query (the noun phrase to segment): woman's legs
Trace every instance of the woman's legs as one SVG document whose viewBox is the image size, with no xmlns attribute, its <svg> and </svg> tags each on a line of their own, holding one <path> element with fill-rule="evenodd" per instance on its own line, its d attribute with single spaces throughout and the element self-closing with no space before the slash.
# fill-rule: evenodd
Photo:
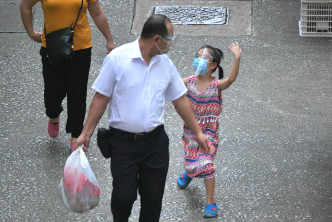
<svg viewBox="0 0 332 222">
<path fill-rule="evenodd" d="M 91 48 L 77 51 L 74 59 L 64 63 L 55 65 L 47 62 L 47 52 L 45 48 L 41 48 L 40 53 L 42 57 L 44 84 L 44 99 L 46 111 L 46 115 L 50 118 L 50 122 L 55 124 L 59 122 L 60 114 L 63 110 L 62 103 L 63 99 L 67 96 L 67 106 L 68 117 L 66 127 L 66 132 L 71 134 L 74 141 L 80 134 L 83 128 L 83 124 L 86 110 L 86 105 L 87 85 L 91 59 Z"/>
<path fill-rule="evenodd" d="M 215 185 L 215 177 L 212 177 L 214 178 L 204 179 L 204 182 L 206 190 L 207 200 L 207 204 L 213 204 L 215 203 L 214 199 Z"/>
<path fill-rule="evenodd" d="M 54 124 L 58 124 L 60 120 L 60 115 L 57 115 L 59 116 L 55 118 L 51 118 L 50 121 Z"/>
<path fill-rule="evenodd" d="M 43 70 L 44 90 L 44 102 L 46 110 L 46 114 L 51 120 L 51 122 L 56 123 L 58 122 L 60 113 L 63 111 L 62 102 L 65 97 L 66 97 L 65 78 L 64 79 L 65 74 L 63 70 L 63 65 L 55 65 L 48 63 L 47 58 L 47 53 L 45 48 L 41 48 L 40 53 L 42 57 Z"/>
<path fill-rule="evenodd" d="M 52 138 L 56 138 L 59 133 L 59 125 L 60 113 L 63 111 L 62 102 L 66 95 L 65 81 L 63 69 L 64 65 L 59 65 L 55 66 L 54 64 L 50 64 L 47 59 L 47 53 L 45 48 L 41 48 L 40 53 L 42 60 L 43 69 L 44 91 L 44 102 L 46 110 L 46 114 L 49 118 L 48 127 L 48 133 Z"/>
<path fill-rule="evenodd" d="M 85 49 L 75 52 L 75 56 L 73 60 L 71 60 L 68 66 L 66 78 L 67 100 L 67 109 L 68 117 L 66 127 L 66 132 L 71 133 L 72 141 L 74 143 L 76 139 L 80 134 L 83 128 L 83 124 L 85 116 L 86 110 L 86 106 L 87 86 L 90 67 L 91 57 L 91 48 Z"/>
</svg>

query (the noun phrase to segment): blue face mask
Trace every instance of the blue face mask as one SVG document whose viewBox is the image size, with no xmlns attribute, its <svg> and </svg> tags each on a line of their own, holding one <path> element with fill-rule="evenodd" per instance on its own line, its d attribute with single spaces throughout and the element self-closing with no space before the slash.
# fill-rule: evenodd
<svg viewBox="0 0 332 222">
<path fill-rule="evenodd" d="M 197 74 L 202 75 L 204 75 L 209 72 L 209 68 L 208 70 L 207 67 L 208 61 L 204 59 L 199 58 L 195 58 L 193 61 L 193 67 Z"/>
</svg>

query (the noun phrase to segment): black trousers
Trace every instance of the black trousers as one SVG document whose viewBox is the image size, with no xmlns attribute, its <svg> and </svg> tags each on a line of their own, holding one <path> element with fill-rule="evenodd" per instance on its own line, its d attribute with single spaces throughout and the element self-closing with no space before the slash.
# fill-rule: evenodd
<svg viewBox="0 0 332 222">
<path fill-rule="evenodd" d="M 41 47 L 40 54 L 42 58 L 44 85 L 44 100 L 46 111 L 46 115 L 50 118 L 56 118 L 63 111 L 62 102 L 65 97 L 67 97 L 67 112 L 68 116 L 66 124 L 66 132 L 71 134 L 72 137 L 78 137 L 82 131 L 86 110 L 86 106 L 87 86 L 90 66 L 91 58 L 91 48 L 75 51 L 75 57 L 70 61 L 60 64 L 55 65 L 48 62 L 46 48 Z"/>
<path fill-rule="evenodd" d="M 137 199 L 137 191 L 139 192 L 141 200 L 141 206 L 139 222 L 155 222 L 159 221 L 162 206 L 162 202 L 169 162 L 169 139 L 164 129 L 159 133 L 149 139 L 141 141 L 136 141 L 132 139 L 125 139 L 114 136 L 111 136 L 109 142 L 112 150 L 111 165 L 111 171 L 113 179 L 113 188 L 111 202 L 111 206 L 114 222 L 127 222 L 131 212 L 134 201 Z"/>
</svg>

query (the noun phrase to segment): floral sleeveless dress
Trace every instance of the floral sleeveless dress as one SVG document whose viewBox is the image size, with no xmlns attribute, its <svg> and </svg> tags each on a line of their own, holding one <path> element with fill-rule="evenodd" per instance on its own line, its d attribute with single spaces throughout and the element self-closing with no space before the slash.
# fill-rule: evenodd
<svg viewBox="0 0 332 222">
<path fill-rule="evenodd" d="M 213 162 L 217 153 L 219 138 L 219 117 L 222 110 L 222 96 L 218 94 L 218 79 L 216 78 L 212 81 L 207 89 L 203 92 L 198 92 L 196 85 L 197 76 L 191 76 L 188 78 L 187 89 L 188 87 L 187 96 L 191 104 L 194 114 L 202 131 L 207 137 L 209 139 L 211 152 L 204 154 L 199 151 L 199 147 L 197 143 L 194 139 L 193 134 L 186 124 L 184 124 L 183 138 L 184 144 L 185 168 L 186 174 L 190 177 L 196 177 L 208 179 L 215 177 L 215 166 Z"/>
</svg>

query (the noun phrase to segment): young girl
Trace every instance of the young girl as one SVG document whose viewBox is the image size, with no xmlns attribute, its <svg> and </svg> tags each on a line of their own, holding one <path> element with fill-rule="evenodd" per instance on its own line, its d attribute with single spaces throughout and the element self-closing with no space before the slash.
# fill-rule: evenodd
<svg viewBox="0 0 332 222">
<path fill-rule="evenodd" d="M 219 140 L 219 118 L 222 108 L 222 98 L 221 91 L 227 89 L 235 80 L 238 74 L 241 54 L 241 49 L 237 43 L 232 43 L 229 47 L 234 56 L 234 62 L 228 78 L 221 80 L 223 77 L 223 70 L 220 65 L 220 61 L 223 55 L 221 50 L 208 45 L 201 47 L 194 58 L 193 66 L 197 74 L 183 79 L 188 89 L 187 96 L 192 106 L 193 111 L 198 122 L 204 134 L 208 137 L 210 144 L 210 153 L 201 153 L 198 145 L 194 139 L 192 133 L 189 129 L 184 123 L 183 139 L 184 143 L 185 171 L 178 177 L 177 184 L 182 189 L 186 188 L 194 177 L 199 178 L 203 178 L 206 190 L 207 198 L 206 204 L 204 212 L 204 217 L 216 217 L 218 212 L 218 207 L 214 200 L 215 180 L 215 168 L 214 161 L 217 151 Z M 218 68 L 219 72 L 219 79 L 211 75 Z"/>
</svg>

